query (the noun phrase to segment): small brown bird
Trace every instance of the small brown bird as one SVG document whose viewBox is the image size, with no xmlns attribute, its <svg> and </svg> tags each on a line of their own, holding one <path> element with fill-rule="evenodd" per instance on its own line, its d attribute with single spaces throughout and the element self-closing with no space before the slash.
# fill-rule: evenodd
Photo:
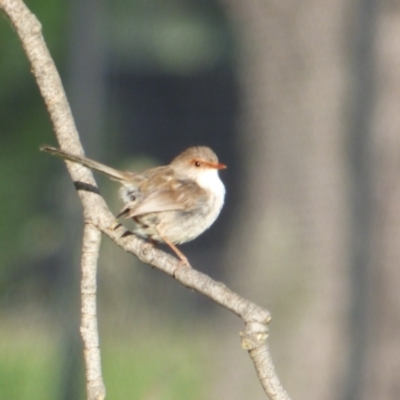
<svg viewBox="0 0 400 400">
<path fill-rule="evenodd" d="M 120 195 L 125 205 L 117 217 L 131 218 L 136 222 L 134 232 L 140 236 L 155 241 L 165 243 L 175 252 L 182 262 L 190 266 L 186 257 L 175 245 L 193 240 L 211 226 L 219 215 L 224 202 L 225 188 L 218 174 L 218 169 L 225 169 L 226 165 L 219 163 L 216 155 L 210 148 L 202 146 L 188 148 L 171 161 L 169 165 L 152 168 L 140 173 L 135 173 L 117 170 L 82 156 L 75 155 L 65 151 L 48 146 L 41 146 L 41 150 L 98 171 L 121 183 Z"/>
</svg>

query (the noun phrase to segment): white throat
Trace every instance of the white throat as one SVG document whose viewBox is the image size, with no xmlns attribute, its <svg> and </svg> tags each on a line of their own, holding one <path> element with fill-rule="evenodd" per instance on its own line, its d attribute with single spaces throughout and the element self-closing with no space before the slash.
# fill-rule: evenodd
<svg viewBox="0 0 400 400">
<path fill-rule="evenodd" d="M 221 201 L 221 208 L 224 201 L 225 192 L 225 188 L 218 174 L 218 170 L 214 169 L 207 169 L 202 171 L 202 173 L 198 175 L 196 181 L 199 186 L 208 191 L 212 193 L 215 197 Z"/>
</svg>

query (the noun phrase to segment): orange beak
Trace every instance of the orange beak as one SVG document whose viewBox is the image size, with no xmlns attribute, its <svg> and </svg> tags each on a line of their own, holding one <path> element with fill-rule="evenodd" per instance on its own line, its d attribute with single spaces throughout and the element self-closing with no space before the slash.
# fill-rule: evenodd
<svg viewBox="0 0 400 400">
<path fill-rule="evenodd" d="M 211 168 L 216 169 L 225 169 L 228 167 L 224 164 L 220 163 L 207 163 L 206 165 Z"/>
</svg>

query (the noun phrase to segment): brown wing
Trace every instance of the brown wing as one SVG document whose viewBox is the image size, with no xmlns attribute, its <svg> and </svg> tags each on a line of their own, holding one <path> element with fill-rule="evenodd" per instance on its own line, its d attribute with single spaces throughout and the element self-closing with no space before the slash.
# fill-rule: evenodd
<svg viewBox="0 0 400 400">
<path fill-rule="evenodd" d="M 185 180 L 175 180 L 172 182 L 168 182 L 168 185 L 164 185 L 158 190 L 153 191 L 143 198 L 141 202 L 130 207 L 127 204 L 125 214 L 127 218 L 131 218 L 137 216 L 150 213 L 154 213 L 168 211 L 184 210 L 189 211 L 207 199 L 206 192 L 195 183 L 196 182 Z"/>
</svg>

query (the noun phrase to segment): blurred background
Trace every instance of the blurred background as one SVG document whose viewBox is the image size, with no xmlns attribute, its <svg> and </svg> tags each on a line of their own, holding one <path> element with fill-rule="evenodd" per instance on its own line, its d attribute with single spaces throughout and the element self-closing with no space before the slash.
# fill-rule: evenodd
<svg viewBox="0 0 400 400">
<path fill-rule="evenodd" d="M 42 23 L 44 36 L 61 74 L 87 155 L 118 168 L 137 170 L 168 162 L 189 145 L 209 145 L 229 167 L 221 175 L 227 187 L 226 205 L 216 224 L 196 241 L 181 247 L 194 266 L 272 312 L 269 342 L 281 381 L 293 399 L 324 400 L 398 399 L 400 391 L 400 288 L 400 1 L 284 0 L 148 0 L 114 1 L 76 0 L 31 1 L 28 5 Z M 0 218 L 0 399 L 84 399 L 84 379 L 79 331 L 79 258 L 82 227 L 81 206 L 62 162 L 38 151 L 40 143 L 56 144 L 49 118 L 17 38 L 6 18 L 0 20 Z M 102 359 L 108 398 L 149 400 L 210 399 L 249 400 L 266 399 L 247 354 L 240 347 L 241 320 L 161 273 L 142 264 L 105 239 L 99 267 L 99 318 Z M 120 210 L 116 184 L 98 176 L 100 190 L 115 213 Z"/>
</svg>

